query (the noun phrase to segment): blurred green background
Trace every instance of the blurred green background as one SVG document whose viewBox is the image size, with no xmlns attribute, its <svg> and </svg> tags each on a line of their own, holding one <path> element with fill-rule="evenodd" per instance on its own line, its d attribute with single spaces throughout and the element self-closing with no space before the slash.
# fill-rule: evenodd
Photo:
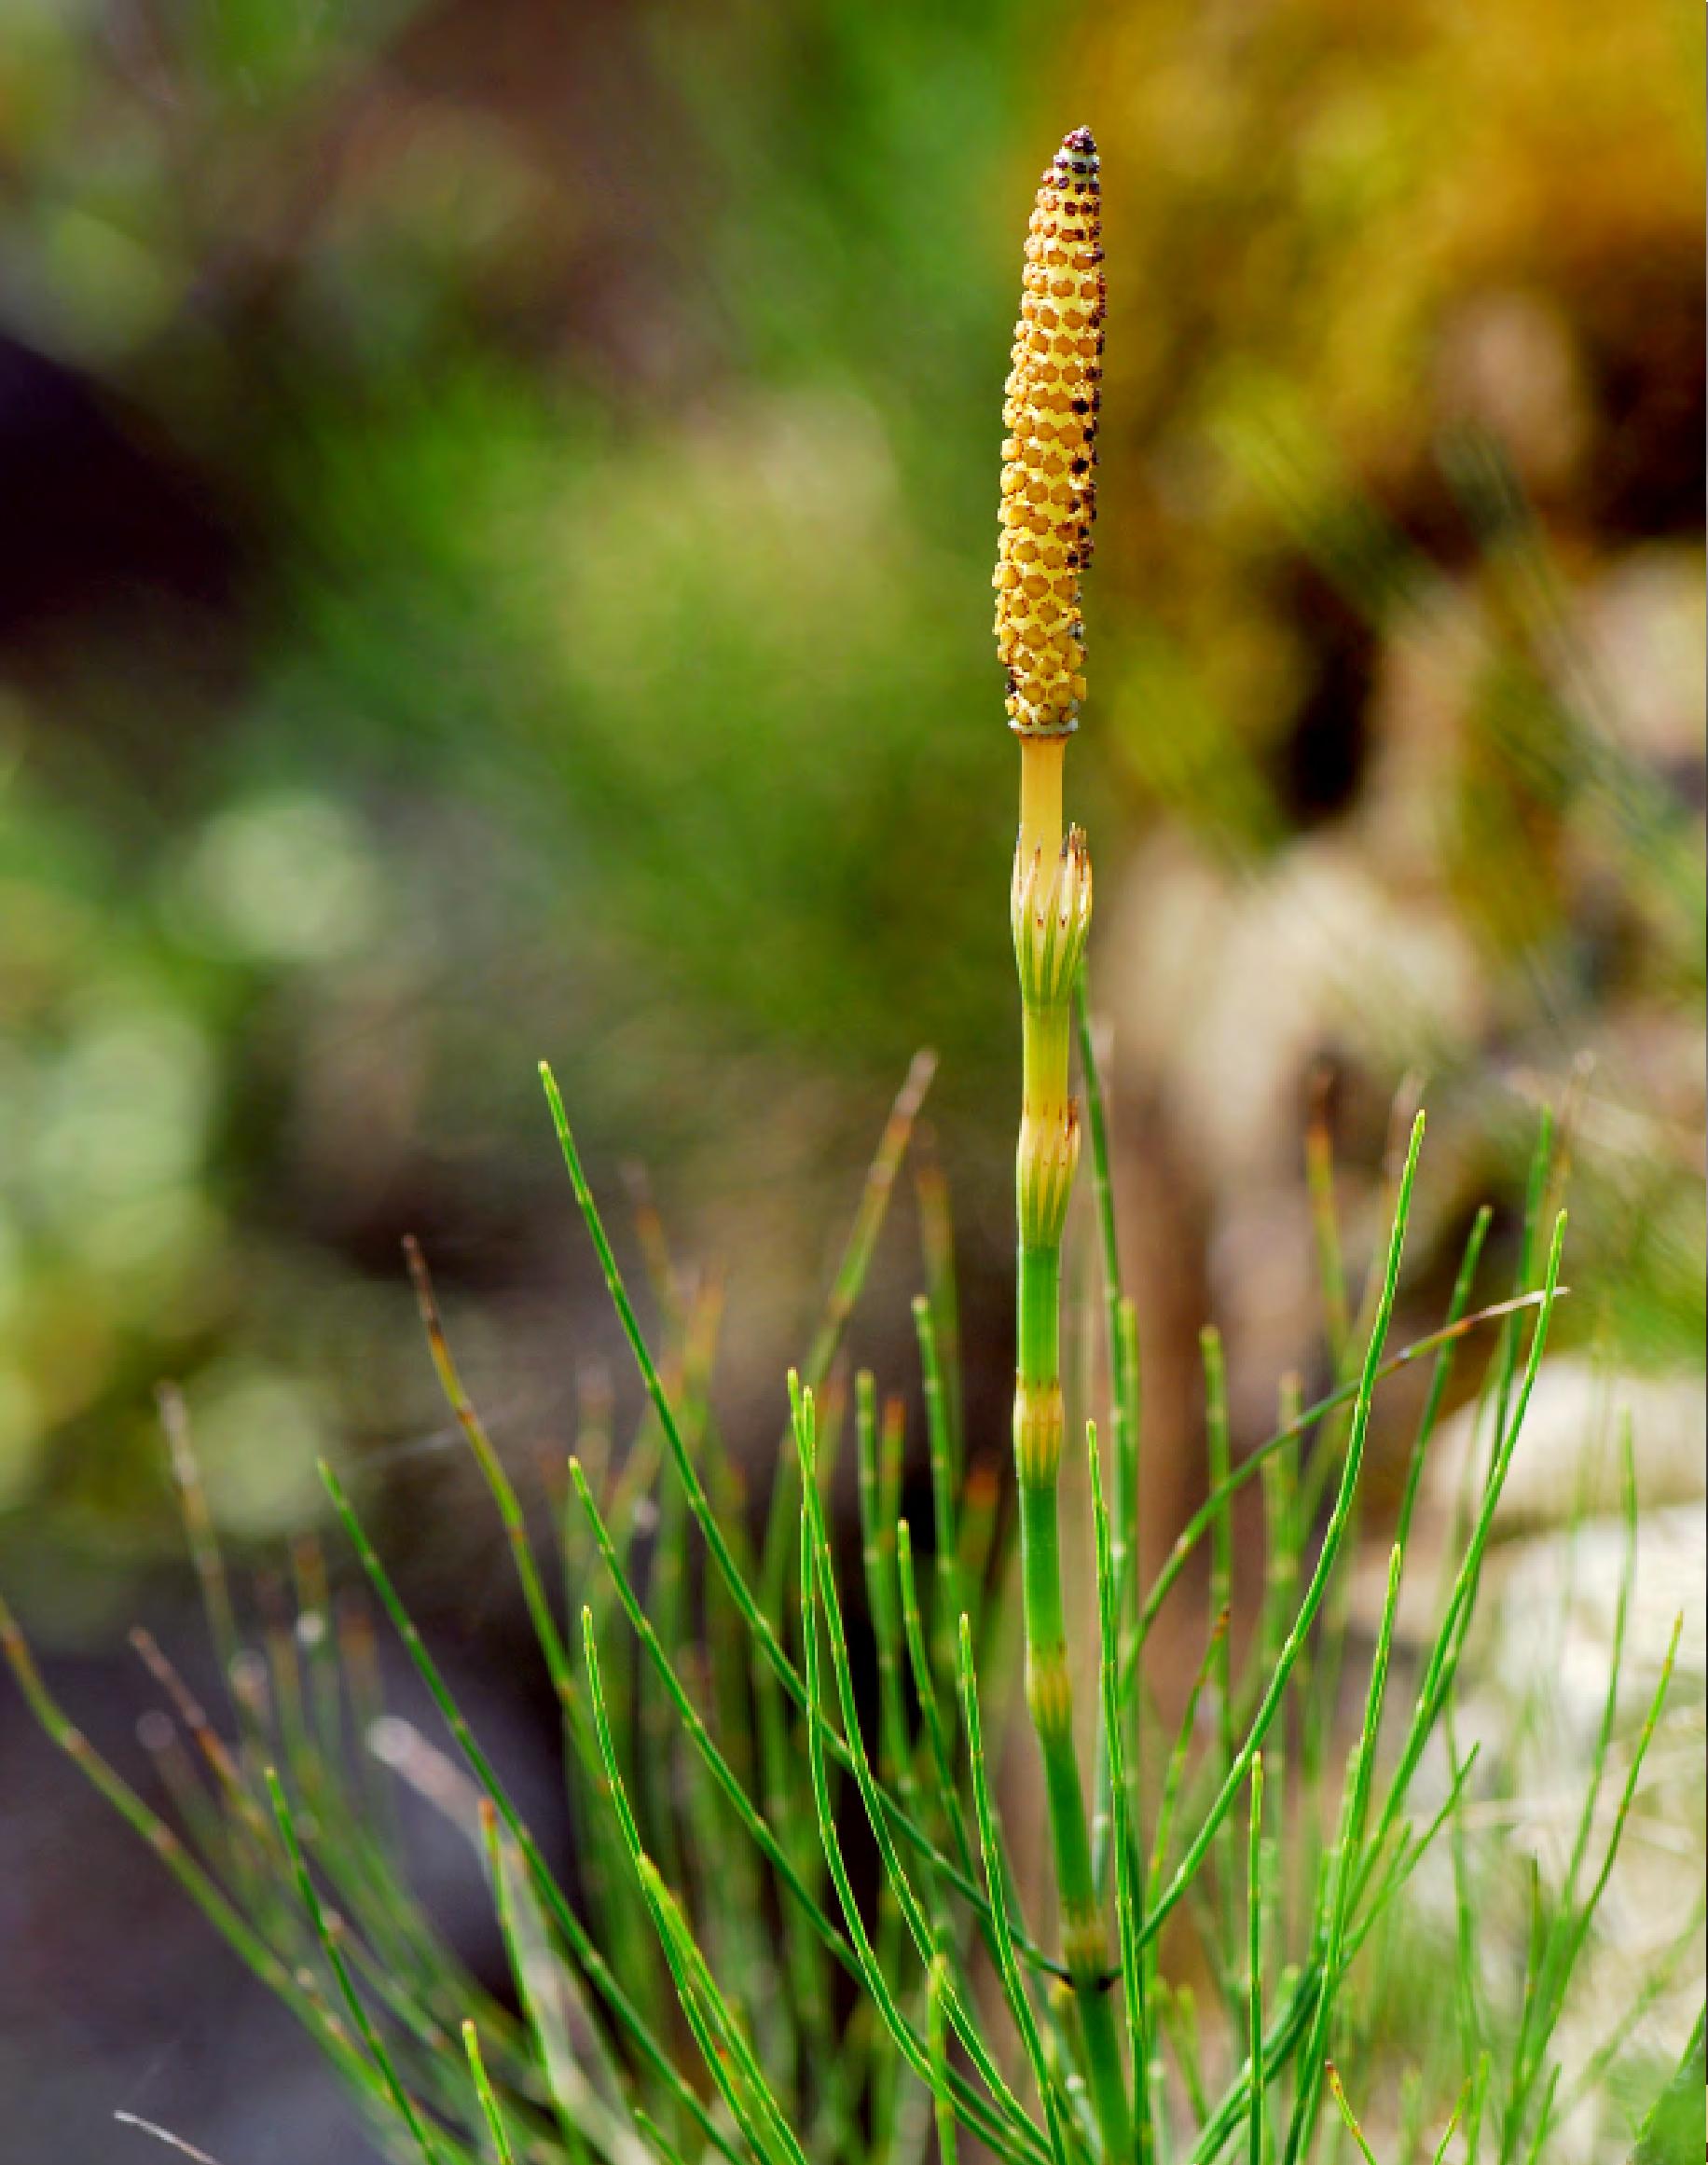
<svg viewBox="0 0 1708 2165">
<path fill-rule="evenodd" d="M 1701 26 L 1682 0 L 1091 5 L 520 0 L 5 0 L 0 11 L 0 1575 L 50 1646 L 102 1655 L 177 1547 L 152 1398 L 162 1377 L 184 1386 L 224 1529 L 259 1556 L 317 1514 L 316 1455 L 368 1460 L 418 1547 L 454 1575 L 499 1546 L 463 1527 L 397 1248 L 420 1234 L 495 1429 L 519 1452 L 561 1444 L 587 1362 L 615 1356 L 537 1098 L 535 1058 L 557 1064 L 602 1193 L 640 1156 L 678 1244 L 730 1270 L 729 1420 L 766 1440 L 888 1097 L 919 1042 L 943 1055 L 933 1111 L 959 1206 L 974 1404 L 1000 1446 L 1014 1054 L 1006 908 L 1013 774 L 988 625 L 999 398 L 1033 176 L 1067 127 L 1089 122 L 1104 151 L 1110 315 L 1089 707 L 1069 781 L 1099 869 L 1095 997 L 1111 1024 L 1118 1146 L 1145 1326 L 1159 1524 L 1193 1486 L 1195 1331 L 1222 1318 L 1242 1437 L 1264 1431 L 1282 1369 L 1323 1370 L 1300 1141 L 1311 1103 L 1328 1104 L 1354 1262 L 1371 1241 L 1389 1100 L 1416 1073 L 1435 1120 L 1415 1273 L 1423 1319 L 1477 1199 L 1514 1204 L 1538 1104 L 1572 1100 L 1574 1338 L 1624 1372 L 1693 1375 L 1702 1339 Z M 903 1358 L 909 1262 L 894 1248 L 867 1346 Z"/>
<path fill-rule="evenodd" d="M 997 407 L 1031 173 L 1067 122 L 1089 117 L 1104 141 L 1111 300 L 1104 528 L 1091 600 L 1095 706 L 1073 773 L 1102 879 L 1096 992 L 1189 1219 L 1161 1265 L 1240 1305 L 1242 1221 L 1296 1185 L 1306 1068 L 1336 1069 L 1348 1167 L 1368 1166 L 1395 1082 L 1419 1066 L 1466 1158 L 1450 1201 L 1507 1182 L 1538 1098 L 1587 1051 L 1598 1223 L 1582 1235 L 1631 1358 L 1675 1358 L 1700 1335 L 1701 862 L 1697 27 L 1673 0 L 1542 7 L 1096 7 L 1038 21 L 1021 7 L 9 5 L 0 59 L 0 448 L 8 510 L 0 575 L 0 1512 L 103 1608 L 164 1531 L 151 1386 L 184 1383 L 229 1528 L 265 1538 L 314 1510 L 314 1453 L 409 1435 L 429 1420 L 395 1243 L 413 1229 L 494 1338 L 491 1369 L 527 1407 L 572 1364 L 546 1313 L 570 1232 L 531 1070 L 557 1059 L 599 1165 L 643 1155 L 683 1238 L 739 1262 L 735 1325 L 771 1350 L 798 1330 L 884 1104 L 916 1042 L 944 1055 L 937 1098 L 975 1267 L 1001 1268 L 1012 1047 L 1003 897 L 1012 786 L 986 626 Z"/>
</svg>

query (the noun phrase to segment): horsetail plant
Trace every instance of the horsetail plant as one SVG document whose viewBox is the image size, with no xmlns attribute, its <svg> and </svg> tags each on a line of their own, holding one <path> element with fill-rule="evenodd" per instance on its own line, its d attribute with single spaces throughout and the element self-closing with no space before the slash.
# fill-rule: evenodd
<svg viewBox="0 0 1708 2165">
<path fill-rule="evenodd" d="M 1086 130 L 1067 137 L 1038 189 L 1006 401 L 996 631 L 1022 770 L 1011 912 L 1023 1019 L 1012 1507 L 988 1440 L 968 1434 L 947 1193 L 916 1127 L 932 1063 L 916 1060 L 891 1111 L 789 1403 L 768 1504 L 749 1517 L 747 1474 L 709 1400 L 717 1297 L 689 1294 L 647 1202 L 640 1237 L 665 1335 L 653 1349 L 550 1071 L 544 1088 L 569 1179 L 640 1381 L 638 1431 L 617 1450 L 610 1384 L 588 1376 L 576 1443 L 549 1468 L 550 1569 L 536 1552 L 540 1519 L 458 1367 L 424 1259 L 407 1251 L 434 1373 L 494 1511 L 557 1720 L 578 1880 L 566 1885 L 335 1471 L 325 1487 L 360 1578 L 342 1587 L 309 1537 L 255 1631 L 221 1559 L 182 1401 L 163 1397 L 172 1474 L 230 1706 L 227 1740 L 151 1638 L 137 1646 L 167 1704 L 142 1732 L 174 1825 L 76 1729 L 2 1603 L 0 1647 L 34 1715 L 329 2059 L 387 2157 L 414 2165 L 1329 2165 L 1348 2145 L 1383 2165 L 1535 2165 L 1563 2113 L 1632 2064 L 1629 2014 L 1579 2070 L 1566 2072 L 1556 2041 L 1643 1779 L 1674 1660 L 1669 1653 L 1634 1740 L 1616 1721 L 1624 1629 L 1564 1883 L 1536 1890 L 1529 1948 L 1504 1964 L 1476 1928 L 1482 1888 L 1508 1875 L 1508 1838 L 1472 1818 L 1483 1765 L 1454 1735 L 1470 1631 L 1501 1498 L 1560 1299 L 1563 1219 L 1547 1225 L 1557 1153 L 1543 1124 L 1509 1294 L 1475 1305 L 1488 1217 L 1475 1220 L 1441 1328 L 1389 1351 L 1424 1129 L 1407 1115 L 1391 1168 L 1391 1229 L 1360 1287 L 1336 1220 L 1325 1128 L 1308 1145 L 1329 1388 L 1312 1402 L 1290 1378 L 1274 1435 L 1252 1444 L 1230 1424 L 1219 1339 L 1206 1331 L 1207 1490 L 1147 1588 L 1137 1578 L 1138 1341 L 1120 1270 L 1107 1115 L 1083 979 L 1092 875 L 1083 834 L 1062 823 L 1065 752 L 1085 693 L 1081 586 L 1090 558 L 1103 315 L 1097 152 Z M 1413 1643 L 1397 1630 L 1426 1457 L 1468 1338 L 1499 1328 L 1479 1409 L 1483 1448 L 1429 1628 Z M 911 1310 L 925 1433 L 910 1452 L 905 1395 L 845 1371 L 845 1340 L 909 1152 L 917 1179 L 924 1289 Z M 1345 1588 L 1380 1386 L 1417 1360 L 1430 1362 L 1378 1613 L 1359 1640 Z M 1113 1480 L 1062 1373 L 1064 1259 L 1082 1129 L 1069 1072 L 1076 1033 L 1087 1110 Z M 403 1834 L 420 1809 L 448 1821 L 487 1882 L 509 1979 L 485 1986 L 411 1889 Z M 1095 1658 L 1078 1664 L 1098 1718 L 1089 1775 L 1077 1754 L 1062 1548 L 1065 1442 L 1084 1436 L 1096 1591 Z M 1024 1708 L 1040 1764 L 1056 1916 L 1035 1938 L 1002 1768 Z M 833 1483 L 838 1403 L 851 1406 L 861 1610 L 845 1594 Z M 426 1735 L 382 1677 L 377 1607 L 456 1755 Z M 1427 1960 L 1456 2019 L 1408 2029 L 1388 1986 Z M 1441 1931 L 1403 1898 L 1446 1830 L 1453 1919 Z M 1267 1555 L 1247 1587 L 1232 1517 L 1240 1491 L 1261 1477 Z M 1207 1558 L 1208 1609 L 1186 1620 L 1192 1565 Z M 1168 1604 L 1178 1627 L 1165 1665 L 1155 1634 Z M 1340 1686 L 1367 1655 L 1362 1694 Z"/>
<path fill-rule="evenodd" d="M 996 634 L 1007 678 L 1010 722 L 1020 741 L 1020 818 L 1012 887 L 1012 922 L 1023 1015 L 1023 1100 L 1016 1165 L 1018 1236 L 1017 1364 L 1013 1428 L 1021 1545 L 1026 1698 L 1041 1752 L 1066 1963 L 1079 2010 L 1092 2098 L 1106 2156 L 1127 2155 L 1130 2115 L 1114 2011 L 1105 1989 L 1110 1950 L 1094 1869 L 1088 1815 L 1073 1735 L 1073 1695 L 1064 1613 L 1058 1497 L 1066 1424 L 1060 1366 L 1062 1236 L 1081 1141 L 1079 1108 L 1068 1086 L 1073 1001 L 1090 924 L 1093 873 L 1082 830 L 1062 827 L 1065 753 L 1085 691 L 1081 577 L 1091 555 L 1105 301 L 1097 150 L 1087 129 L 1067 138 L 1040 180 L 1026 245 L 1025 290 L 1006 391 Z"/>
</svg>

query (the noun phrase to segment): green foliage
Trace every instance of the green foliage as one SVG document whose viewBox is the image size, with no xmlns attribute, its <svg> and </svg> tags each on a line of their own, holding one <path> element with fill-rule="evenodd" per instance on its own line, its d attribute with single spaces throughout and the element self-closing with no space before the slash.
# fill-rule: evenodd
<svg viewBox="0 0 1708 2165">
<path fill-rule="evenodd" d="M 48 1695 L 8 1615 L 4 1648 L 34 1709 L 250 1966 L 298 2013 L 393 2155 L 440 2165 L 538 2159 L 847 2165 L 956 2156 L 968 2141 L 1015 2165 L 1103 2160 L 1065 1973 L 1028 1923 L 1036 1875 L 1006 1828 L 992 1779 L 1018 1704 L 1012 1538 L 986 1549 L 943 1413 L 949 1397 L 931 1303 L 920 1304 L 943 1544 L 923 1600 L 915 1534 L 899 1513 L 902 1433 L 863 1375 L 856 1398 L 865 1602 L 876 1659 L 876 1713 L 863 1691 L 826 1499 L 837 1427 L 823 1400 L 927 1080 L 914 1075 L 886 1134 L 806 1381 L 791 1380 L 793 1479 L 778 1474 L 770 1533 L 754 1538 L 731 1450 L 702 1400 L 691 1304 L 665 1286 L 666 1341 L 655 1356 L 617 1263 L 554 1083 L 546 1085 L 571 1179 L 648 1395 L 645 1431 L 624 1464 L 590 1433 L 557 1524 L 563 1551 L 543 1571 L 517 1494 L 459 1377 L 420 1257 L 412 1259 L 435 1366 L 503 1522 L 563 1722 L 568 1810 L 585 1845 L 580 1894 L 564 1887 L 412 1620 L 338 1478 L 326 1486 L 361 1572 L 437 1706 L 467 1774 L 377 1700 L 369 1623 L 348 1589 L 334 1606 L 317 1550 L 299 1554 L 297 1626 L 249 1641 L 213 1543 L 187 1436 L 173 1447 L 199 1570 L 233 1690 L 236 1744 L 227 1746 L 155 1654 L 192 1750 L 166 1750 L 181 1824 L 171 1829 L 86 1744 Z M 1453 1744 L 1454 1699 L 1498 1502 L 1561 1293 L 1562 1232 L 1540 1223 L 1551 1151 L 1545 1129 L 1514 1295 L 1470 1309 L 1481 1225 L 1440 1333 L 1396 1357 L 1385 1348 L 1417 1168 L 1421 1125 L 1394 1192 L 1393 1231 L 1354 1378 L 1289 1417 L 1260 1455 L 1227 1469 L 1148 1593 L 1123 1567 L 1095 1428 L 1086 1428 L 1096 1605 L 1095 1853 L 1119 1957 L 1108 1979 L 1137 2103 L 1136 2159 L 1328 2159 L 1343 2128 L 1368 2157 L 1399 2158 L 1390 2113 L 1366 2133 L 1359 2103 L 1406 2087 L 1413 2144 L 1509 2165 L 1543 2158 L 1563 2070 L 1554 2040 L 1622 1841 L 1672 1663 L 1633 1748 L 1615 1740 L 1623 1625 L 1569 1869 L 1536 1908 L 1522 1975 L 1491 1969 L 1475 1920 L 1517 1858 L 1472 1833 L 1473 1759 Z M 1413 1447 L 1422 1461 L 1450 1372 L 1473 1331 L 1498 1331 L 1483 1388 L 1487 1446 L 1463 1537 L 1400 1703 L 1392 1642 L 1412 1525 L 1401 1521 L 1358 1717 L 1342 1720 L 1354 1642 L 1341 1600 L 1370 1408 L 1385 1374 L 1422 1357 L 1435 1375 Z M 1203 1672 L 1170 1746 L 1169 1684 L 1143 1657 L 1159 1611 L 1249 1480 L 1292 1461 L 1335 1499 L 1319 1531 L 1299 1511 L 1271 1510 L 1270 1604 L 1285 1610 L 1238 1641 L 1210 1615 Z M 450 1813 L 485 1866 L 514 1976 L 507 2004 L 476 1987 L 410 1891 L 390 1786 L 401 1779 Z M 1421 1929 L 1410 1889 L 1447 1849 L 1456 1861 L 1460 2025 L 1381 2019 Z M 798 1556 L 798 1600 L 769 1579 L 766 1548 L 786 1518 Z M 1110 1287 L 1118 1394 L 1131 1398 L 1118 1283 Z M 704 1582 L 681 1551 L 684 1514 L 705 1548 Z M 572 1634 L 548 1588 L 558 1581 L 582 1620 Z M 646 1556 L 643 1520 L 672 1533 Z M 1219 1714 L 1193 1718 L 1205 1677 Z M 658 1469 L 654 1506 L 634 1469 Z"/>
<path fill-rule="evenodd" d="M 1708 2062 L 1704 2055 L 1704 2020 L 1699 2017 L 1697 2027 L 1674 2076 L 1646 2122 L 1631 2165 L 1694 2165 L 1697 2153 L 1708 2147 L 1704 2141 L 1704 2096 L 1708 2079 Z"/>
</svg>

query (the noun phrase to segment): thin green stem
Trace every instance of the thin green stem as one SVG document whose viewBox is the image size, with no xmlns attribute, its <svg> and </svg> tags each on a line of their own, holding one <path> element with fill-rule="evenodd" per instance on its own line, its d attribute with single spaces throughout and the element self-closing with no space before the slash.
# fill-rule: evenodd
<svg viewBox="0 0 1708 2165">
<path fill-rule="evenodd" d="M 299 1894 L 349 2012 L 382 2079 L 396 2113 L 428 2165 L 440 2165 L 441 2152 L 432 2140 L 355 1986 L 336 1934 L 316 1893 L 284 1791 L 276 1771 L 269 1768 L 265 1772 L 270 1801 Z"/>
<path fill-rule="evenodd" d="M 482 2058 L 477 2030 L 474 2020 L 464 2020 L 461 2033 L 471 2075 L 493 2145 L 497 2165 L 516 2165 L 515 2152 Z"/>
<path fill-rule="evenodd" d="M 609 1293 L 685 1493 L 691 1512 L 721 1579 L 767 1669 L 814 1729 L 821 1729 L 824 1750 L 844 1772 L 854 1772 L 848 1748 L 809 1697 L 805 1681 L 744 1576 L 726 1534 L 716 1514 L 645 1339 L 589 1186 L 558 1087 L 547 1065 L 541 1063 L 540 1072 L 559 1145 L 576 1198 L 600 1262 Z M 897 1800 L 881 1791 L 886 1817 L 901 1835 L 977 1907 L 988 1909 L 975 1883 L 934 1845 L 918 1823 Z M 1033 1965 L 1059 1974 L 1059 1966 L 1028 1941 L 1021 1949 L 1025 1959 Z"/>
<path fill-rule="evenodd" d="M 830 1649 L 832 1667 L 858 1791 L 877 1844 L 886 1877 L 920 1962 L 929 1969 L 936 1952 L 933 1927 L 908 1880 L 884 1816 L 859 1726 L 857 1702 L 817 1472 L 815 1400 L 792 1372 L 790 1379 L 795 1437 L 802 1460 L 803 1537 L 811 1550 L 812 1576 L 804 1582 L 804 1629 L 816 1633 L 815 1607 L 822 1610 Z M 974 2022 L 953 1992 L 944 2003 L 956 2035 L 999 2106 L 1020 2131 L 1027 2129 L 1023 2109 L 1007 2087 Z"/>
<path fill-rule="evenodd" d="M 1109 1821 L 1115 1867 L 1116 1914 L 1130 2064 L 1134 2079 L 1137 2160 L 1147 2165 L 1154 2151 L 1154 2131 L 1146 2073 L 1150 2022 L 1141 1937 L 1143 1886 L 1138 1866 L 1119 1697 L 1119 1585 L 1095 1427 L 1088 1424 L 1087 1443 L 1095 1536 L 1100 1634 L 1099 1683 L 1107 1757 L 1107 1781 L 1110 1802 Z"/>
<path fill-rule="evenodd" d="M 1262 1819 L 1264 1768 L 1260 1753 L 1252 1762 L 1247 1882 L 1247 2031 L 1249 2041 L 1251 2110 L 1248 2152 L 1250 2165 L 1263 2165 L 1265 2127 L 1265 2078 L 1262 2022 Z"/>
<path fill-rule="evenodd" d="M 867 1993 L 880 2018 L 916 2075 L 931 2086 L 934 2073 L 929 2046 L 922 2046 L 900 2007 L 876 1958 L 847 1869 L 831 1797 L 827 1749 L 828 1723 L 808 1724 L 808 1759 L 820 1840 Z M 815 1707 L 821 1692 L 815 1546 L 804 1509 L 801 1534 L 804 1652 Z M 971 2131 L 992 2144 L 1000 2157 L 1012 2147 L 1014 2134 L 1029 2134 L 1031 2138 L 1022 2155 L 1034 2159 L 1045 2154 L 1026 2122 L 1006 2134 L 1011 2126 L 976 2097 L 957 2088 L 953 2091 L 956 2112 Z"/>
<path fill-rule="evenodd" d="M 1401 1178 L 1382 1289 L 1368 1345 L 1340 1486 L 1305 1593 L 1241 1746 L 1170 1883 L 1152 1903 L 1143 1929 L 1147 1939 L 1154 1936 L 1187 1891 L 1210 1849 L 1286 1693 L 1289 1678 L 1319 1611 L 1345 1537 L 1362 1463 L 1375 1382 L 1396 1299 L 1416 1167 L 1424 1133 L 1424 1117 L 1418 1113 Z"/>
<path fill-rule="evenodd" d="M 580 1969 L 649 2066 L 714 2148 L 737 2165 L 742 2161 L 682 2077 L 558 1886 L 536 1841 L 469 1726 L 330 1467 L 323 1462 L 321 1473 L 335 1510 L 379 1599 L 463 1756 L 516 1841 L 543 1904 Z"/>
<path fill-rule="evenodd" d="M 1190 1518 L 1174 1543 L 1145 1600 L 1136 1637 L 1123 1653 L 1123 1693 L 1127 1691 L 1150 1631 L 1197 1548 L 1233 1496 L 1258 1475 L 1272 1456 L 1288 1450 L 1329 1414 L 1363 1391 L 1365 1379 L 1339 1386 L 1283 1423 L 1274 1432 L 1245 1455 Z M 1484 1323 L 1512 1317 L 1567 1297 L 1570 1289 L 1556 1283 L 1490 1305 L 1423 1337 L 1378 1365 L 1374 1380 L 1379 1383 L 1456 1341 Z"/>
<path fill-rule="evenodd" d="M 1016 1957 L 1003 1874 L 1003 1846 L 998 1832 L 985 1771 L 985 1749 L 970 1621 L 964 1615 L 960 1620 L 960 1700 L 968 1746 L 975 1811 L 993 1913 L 999 1966 L 1004 1993 L 1024 2047 L 1045 2113 L 1051 2153 L 1057 2165 L 1066 2165 L 1066 2117 Z"/>
<path fill-rule="evenodd" d="M 1118 1626 L 1124 1635 L 1131 1592 L 1137 1567 L 1138 1526 L 1139 1377 L 1135 1317 L 1123 1288 L 1108 1120 L 1101 1071 L 1091 1018 L 1085 969 L 1081 967 L 1073 990 L 1080 1066 L 1086 1103 L 1086 1130 L 1091 1151 L 1093 1189 L 1103 1267 L 1107 1355 L 1109 1363 L 1113 1466 L 1111 1537 Z"/>
</svg>

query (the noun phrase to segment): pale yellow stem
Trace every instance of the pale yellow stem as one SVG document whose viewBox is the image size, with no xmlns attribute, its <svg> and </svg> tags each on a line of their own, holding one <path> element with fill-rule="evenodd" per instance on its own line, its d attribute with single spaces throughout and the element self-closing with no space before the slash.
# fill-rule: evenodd
<svg viewBox="0 0 1708 2165">
<path fill-rule="evenodd" d="M 1023 864 L 1036 852 L 1041 852 L 1040 879 L 1045 889 L 1061 848 L 1063 830 L 1063 779 L 1067 737 L 1021 737 L 1021 768 L 1019 847 Z"/>
</svg>

